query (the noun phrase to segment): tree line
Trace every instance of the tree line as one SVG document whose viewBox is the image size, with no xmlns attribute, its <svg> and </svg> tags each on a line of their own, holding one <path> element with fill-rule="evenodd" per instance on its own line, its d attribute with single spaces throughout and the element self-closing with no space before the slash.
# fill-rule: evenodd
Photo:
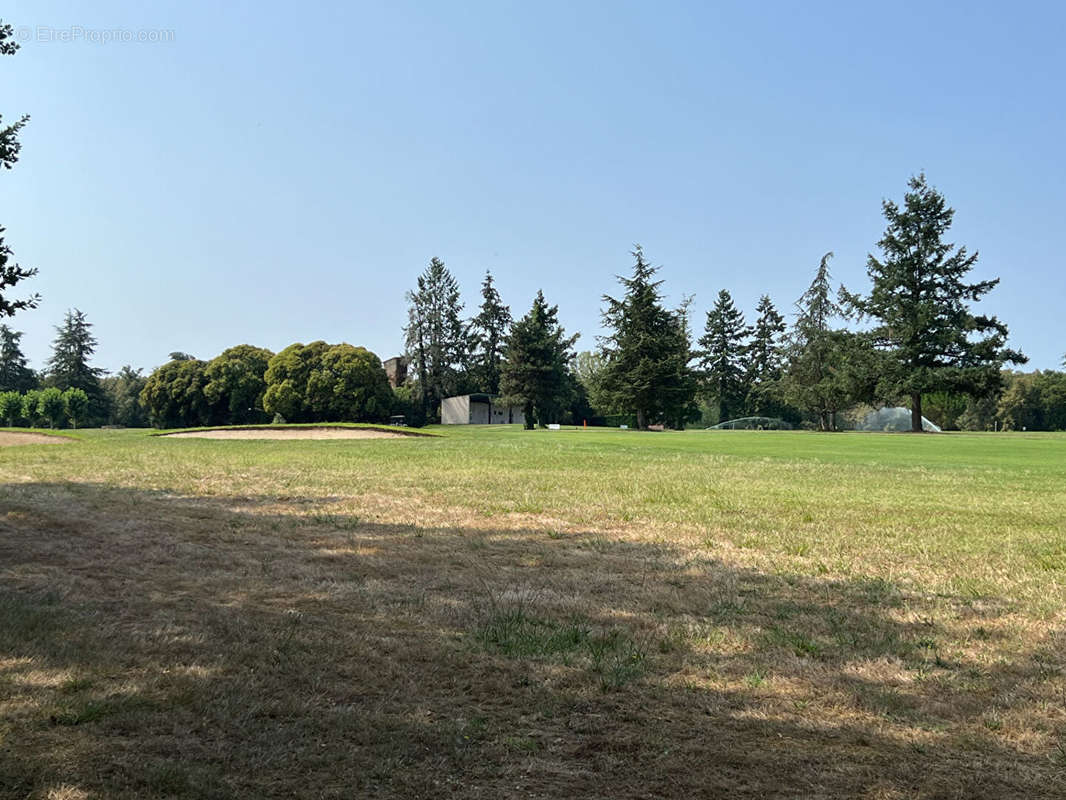
<svg viewBox="0 0 1066 800">
<path fill-rule="evenodd" d="M 903 204 L 883 201 L 886 230 L 867 262 L 868 293 L 833 288 L 829 265 L 832 253 L 822 256 L 809 289 L 795 303 L 795 321 L 789 326 L 768 295 L 761 298 L 751 327 L 727 290 L 721 289 L 697 339 L 691 325 L 691 295 L 673 310 L 663 305 L 662 281 L 637 245 L 631 275 L 620 277 L 621 296 L 603 295 L 602 319 L 607 332 L 595 350 L 573 353 L 576 336 L 565 336 L 556 311 L 539 292 L 527 314 L 515 322 L 487 273 L 478 314 L 464 321 L 458 283 L 440 260 L 435 257 L 407 296 L 409 308 L 405 337 L 407 356 L 413 367 L 409 395 L 422 417 L 435 420 L 442 397 L 484 391 L 526 408 L 526 423 L 627 421 L 639 428 L 718 422 L 744 416 L 772 417 L 825 430 L 836 430 L 840 413 L 859 404 L 909 406 L 912 430 L 921 431 L 923 411 L 941 415 L 947 397 L 960 411 L 951 418 L 980 424 L 979 405 L 999 396 L 1011 378 L 1004 365 L 1025 363 L 1025 355 L 1006 346 L 1008 327 L 995 317 L 977 313 L 971 307 L 995 287 L 999 280 L 967 281 L 978 255 L 944 241 L 955 215 L 942 196 L 921 174 L 910 179 Z"/>
</svg>

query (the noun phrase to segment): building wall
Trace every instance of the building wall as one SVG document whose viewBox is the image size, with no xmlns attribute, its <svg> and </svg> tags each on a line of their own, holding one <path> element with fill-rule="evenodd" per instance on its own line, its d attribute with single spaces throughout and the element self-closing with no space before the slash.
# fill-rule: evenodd
<svg viewBox="0 0 1066 800">
<path fill-rule="evenodd" d="M 470 395 L 462 395 L 443 399 L 440 406 L 442 424 L 524 424 L 524 415 L 521 406 L 508 406 L 495 402 L 489 403 L 481 401 L 471 402 Z"/>
<path fill-rule="evenodd" d="M 407 373 L 407 361 L 405 357 L 400 356 L 388 359 L 383 364 L 390 385 L 394 388 L 401 386 L 406 381 Z"/>
<path fill-rule="evenodd" d="M 463 396 L 448 397 L 441 401 L 441 420 L 442 424 L 469 424 L 470 420 L 470 409 L 469 396 Z"/>
</svg>

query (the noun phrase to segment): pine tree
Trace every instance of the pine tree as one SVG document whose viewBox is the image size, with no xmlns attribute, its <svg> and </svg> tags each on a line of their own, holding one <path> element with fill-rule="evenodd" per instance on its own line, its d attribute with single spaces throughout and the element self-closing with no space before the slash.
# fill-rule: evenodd
<svg viewBox="0 0 1066 800">
<path fill-rule="evenodd" d="M 536 420 L 542 426 L 558 419 L 571 391 L 569 364 L 573 357 L 572 348 L 578 335 L 567 337 L 558 320 L 558 306 L 548 306 L 542 291 L 538 291 L 531 310 L 512 326 L 505 348 L 506 359 L 501 368 L 501 391 L 508 401 L 523 406 L 526 429 L 532 429 Z"/>
<path fill-rule="evenodd" d="M 836 430 L 836 417 L 839 412 L 859 402 L 873 400 L 874 384 L 881 369 L 867 335 L 834 328 L 831 323 L 844 315 L 841 306 L 833 299 L 828 264 L 834 253 L 824 254 L 813 282 L 796 304 L 798 315 L 789 341 L 789 363 L 783 380 L 786 399 L 817 416 L 820 431 Z"/>
<path fill-rule="evenodd" d="M 758 317 L 754 326 L 749 351 L 749 381 L 755 384 L 779 379 L 784 365 L 784 355 L 786 324 L 783 317 L 777 310 L 768 295 L 762 295 L 757 307 Z"/>
<path fill-rule="evenodd" d="M 19 300 L 13 300 L 7 291 L 23 280 L 36 274 L 37 269 L 26 269 L 11 261 L 13 254 L 11 250 L 4 242 L 4 228 L 0 226 L 0 318 L 14 315 L 18 311 L 36 307 L 39 302 L 39 296 L 35 295 Z M 25 115 L 10 125 L 4 126 L 0 117 L 0 168 L 9 169 L 17 162 L 21 144 L 18 139 L 19 132 L 29 120 L 29 116 Z M 12 55 L 20 48 L 14 37 L 14 30 L 10 24 L 0 24 L 0 55 Z"/>
<path fill-rule="evenodd" d="M 710 402 L 718 407 L 719 422 L 735 418 L 742 413 L 748 389 L 747 340 L 751 334 L 751 328 L 746 325 L 743 314 L 735 305 L 729 292 L 723 289 L 719 293 L 715 306 L 707 315 L 704 335 L 700 338 L 701 356 L 700 365 L 703 375 L 704 389 Z"/>
<path fill-rule="evenodd" d="M 632 254 L 635 259 L 632 277 L 617 277 L 626 292 L 620 300 L 604 294 L 603 324 L 612 332 L 602 340 L 602 352 L 608 363 L 602 378 L 600 390 L 605 401 L 612 407 L 635 415 L 638 428 L 645 429 L 653 422 L 664 422 L 678 426 L 692 418 L 697 385 L 694 372 L 689 366 L 692 356 L 685 307 L 680 311 L 667 310 L 661 303 L 660 281 L 652 280 L 658 269 L 646 262 L 641 248 L 638 244 Z"/>
<path fill-rule="evenodd" d="M 978 301 L 999 283 L 996 279 L 968 283 L 965 279 L 979 256 L 944 240 L 955 215 L 941 194 L 927 184 L 924 173 L 910 179 L 902 208 L 889 199 L 881 204 L 888 226 L 878 245 L 883 257 L 868 256 L 867 271 L 873 285 L 868 296 L 844 294 L 851 310 L 878 323 L 871 333 L 875 345 L 890 356 L 880 384 L 881 392 L 910 396 L 913 431 L 922 431 L 921 395 L 942 390 L 980 396 L 992 393 L 1000 386 L 1000 373 L 1004 363 L 1023 363 L 1027 360 L 1021 353 L 1006 348 L 1007 327 L 994 316 L 974 315 L 968 303 Z"/>
<path fill-rule="evenodd" d="M 482 286 L 482 303 L 479 314 L 471 321 L 470 349 L 473 354 L 474 377 L 479 389 L 487 393 L 498 394 L 500 390 L 500 373 L 504 346 L 512 321 L 511 313 L 509 307 L 503 304 L 499 294 L 495 287 L 491 273 L 487 271 Z"/>
<path fill-rule="evenodd" d="M 12 330 L 7 325 L 0 324 L 0 392 L 7 391 L 23 392 L 36 387 L 38 382 L 35 374 L 27 365 L 27 360 L 21 350 L 20 344 L 23 333 Z"/>
<path fill-rule="evenodd" d="M 409 304 L 409 323 L 405 330 L 407 354 L 416 376 L 423 410 L 427 416 L 437 416 L 442 398 L 458 393 L 465 385 L 468 358 L 465 333 L 460 316 L 463 306 L 460 300 L 458 283 L 440 260 L 434 257 L 425 271 L 418 277 L 416 290 L 406 293 Z"/>
<path fill-rule="evenodd" d="M 61 389 L 80 388 L 86 393 L 90 401 L 88 419 L 106 418 L 108 411 L 108 399 L 100 383 L 100 377 L 105 371 L 91 366 L 89 362 L 98 343 L 91 332 L 92 324 L 87 322 L 85 314 L 76 308 L 67 312 L 63 325 L 56 327 L 56 337 L 53 342 L 53 354 L 47 363 L 47 384 Z"/>
</svg>

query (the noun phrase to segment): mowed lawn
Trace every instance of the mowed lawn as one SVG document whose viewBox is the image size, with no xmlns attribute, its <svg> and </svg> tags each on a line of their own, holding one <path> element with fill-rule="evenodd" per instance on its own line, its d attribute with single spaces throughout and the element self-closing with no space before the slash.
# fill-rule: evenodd
<svg viewBox="0 0 1066 800">
<path fill-rule="evenodd" d="M 69 445 L 0 447 L 0 796 L 14 798 L 689 797 L 1036 798 L 1066 797 L 1066 436 L 835 434 L 752 432 L 523 431 L 510 427 L 437 429 L 443 437 L 315 441 L 168 439 L 134 431 L 88 431 Z"/>
</svg>

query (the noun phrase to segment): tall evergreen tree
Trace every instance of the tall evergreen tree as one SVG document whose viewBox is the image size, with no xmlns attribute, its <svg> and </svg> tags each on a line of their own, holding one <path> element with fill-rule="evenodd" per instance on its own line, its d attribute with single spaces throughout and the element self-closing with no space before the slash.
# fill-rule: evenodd
<svg viewBox="0 0 1066 800">
<path fill-rule="evenodd" d="M 578 335 L 567 337 L 558 320 L 558 306 L 548 306 L 542 291 L 538 291 L 531 310 L 513 325 L 505 349 L 506 359 L 501 368 L 501 391 L 508 400 L 523 407 L 526 429 L 532 429 L 536 420 L 542 426 L 559 419 L 564 404 L 569 398 L 572 389 L 568 365 L 573 357 L 572 348 Z"/>
<path fill-rule="evenodd" d="M 487 271 L 482 286 L 482 296 L 483 300 L 479 313 L 471 322 L 471 334 L 470 340 L 475 380 L 478 388 L 482 391 L 497 395 L 500 390 L 500 375 L 504 346 L 512 321 L 511 313 L 509 307 L 503 304 L 499 294 L 495 287 L 491 273 Z"/>
<path fill-rule="evenodd" d="M 724 289 L 719 292 L 714 308 L 707 313 L 705 332 L 698 342 L 701 348 L 700 363 L 705 391 L 710 402 L 717 407 L 719 422 L 735 418 L 742 413 L 747 393 L 748 368 L 747 363 L 748 346 L 747 341 L 751 334 L 751 328 L 746 325 L 743 314 L 735 305 L 729 292 Z"/>
<path fill-rule="evenodd" d="M 36 274 L 37 269 L 26 269 L 11 261 L 13 254 L 11 250 L 4 242 L 3 234 L 5 229 L 0 226 L 0 318 L 11 316 L 20 310 L 37 307 L 40 297 L 35 295 L 19 300 L 11 299 L 8 290 L 23 280 Z M 9 169 L 17 162 L 21 144 L 18 139 L 19 132 L 29 120 L 29 116 L 25 115 L 5 127 L 0 116 L 0 168 Z M 9 24 L 0 23 L 0 55 L 12 55 L 20 48 L 14 37 L 14 28 Z"/>
<path fill-rule="evenodd" d="M 757 307 L 758 317 L 753 328 L 748 360 L 751 383 L 759 383 L 776 380 L 780 378 L 784 363 L 785 334 L 787 327 L 783 316 L 779 313 L 768 295 L 762 295 Z"/>
<path fill-rule="evenodd" d="M 874 392 L 873 386 L 880 368 L 869 344 L 868 336 L 833 327 L 833 321 L 842 317 L 843 309 L 833 298 L 828 264 L 834 253 L 830 252 L 824 255 L 811 285 L 796 303 L 797 316 L 789 342 L 789 363 L 783 380 L 786 399 L 816 416 L 820 431 L 836 430 L 836 414 L 858 402 L 872 399 Z"/>
<path fill-rule="evenodd" d="M 421 403 L 427 417 L 437 417 L 441 399 L 459 392 L 465 385 L 468 357 L 464 327 L 461 321 L 462 305 L 457 281 L 438 258 L 434 257 L 425 271 L 418 277 L 416 289 L 407 293 L 409 305 L 409 322 L 405 330 L 407 354 L 418 382 Z"/>
<path fill-rule="evenodd" d="M 883 201 L 883 213 L 888 225 L 878 245 L 883 257 L 868 256 L 867 271 L 873 285 L 868 296 L 845 294 L 849 307 L 861 317 L 873 319 L 878 323 L 871 333 L 875 345 L 889 355 L 879 387 L 883 393 L 906 395 L 911 399 L 912 431 L 922 431 L 922 394 L 940 391 L 962 392 L 975 396 L 989 395 L 1000 387 L 1000 373 L 1004 363 L 1024 363 L 1027 359 L 1019 352 L 1006 348 L 1007 327 L 994 316 L 974 315 L 968 303 L 978 301 L 999 283 L 997 279 L 969 283 L 965 280 L 979 256 L 944 240 L 953 222 L 954 210 L 947 206 L 944 196 L 927 184 L 924 173 L 910 179 L 902 208 L 890 200 Z"/>
<path fill-rule="evenodd" d="M 781 379 L 784 371 L 787 327 L 783 317 L 777 310 L 768 295 L 762 295 L 757 308 L 758 316 L 754 327 L 748 353 L 748 381 L 749 389 L 746 404 L 748 413 L 754 415 L 788 418 L 792 421 L 799 421 L 794 409 L 782 401 Z"/>
<path fill-rule="evenodd" d="M 635 260 L 632 276 L 617 278 L 626 291 L 621 300 L 604 294 L 605 309 L 602 313 L 604 324 L 612 332 L 602 340 L 602 351 L 607 361 L 600 388 L 604 400 L 612 407 L 635 416 L 638 428 L 646 430 L 649 424 L 659 422 L 680 425 L 692 418 L 697 384 L 695 374 L 689 365 L 692 358 L 691 342 L 688 334 L 687 315 L 682 311 L 667 310 L 662 304 L 660 288 L 663 282 L 652 280 L 658 269 L 645 261 L 642 249 L 638 244 L 632 254 Z"/>
<path fill-rule="evenodd" d="M 13 330 L 6 325 L 0 324 L 0 392 L 7 391 L 23 392 L 36 387 L 38 382 L 35 373 L 27 365 L 27 360 L 21 349 L 20 343 L 23 334 Z"/>
<path fill-rule="evenodd" d="M 63 390 L 70 388 L 80 388 L 89 396 L 89 419 L 106 418 L 108 411 L 108 399 L 99 381 L 105 370 L 93 367 L 89 363 L 98 343 L 91 331 L 92 324 L 87 322 L 85 314 L 76 308 L 67 312 L 63 324 L 55 328 L 57 335 L 53 342 L 53 353 L 47 364 L 47 384 Z"/>
</svg>

